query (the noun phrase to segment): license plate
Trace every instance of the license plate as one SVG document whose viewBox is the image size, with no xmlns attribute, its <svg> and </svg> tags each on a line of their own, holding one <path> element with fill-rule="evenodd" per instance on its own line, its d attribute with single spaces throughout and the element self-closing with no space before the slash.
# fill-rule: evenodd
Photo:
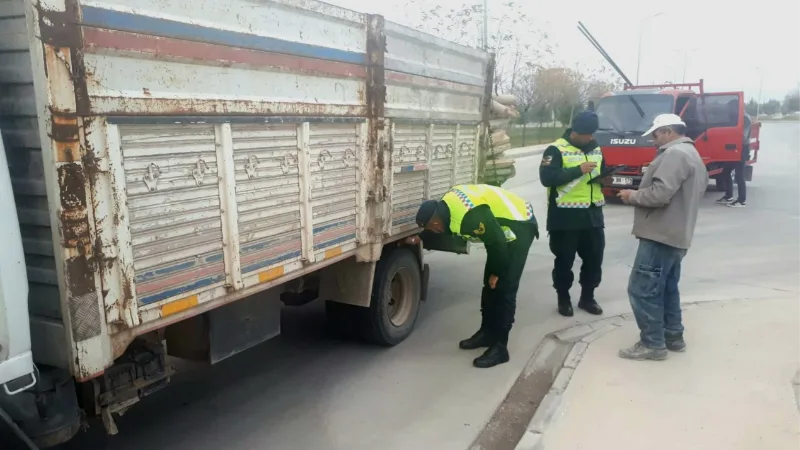
<svg viewBox="0 0 800 450">
<path fill-rule="evenodd" d="M 615 176 L 613 177 L 612 177 L 614 186 L 615 185 L 624 185 L 628 186 L 633 184 L 633 178 L 631 177 L 621 177 Z"/>
</svg>

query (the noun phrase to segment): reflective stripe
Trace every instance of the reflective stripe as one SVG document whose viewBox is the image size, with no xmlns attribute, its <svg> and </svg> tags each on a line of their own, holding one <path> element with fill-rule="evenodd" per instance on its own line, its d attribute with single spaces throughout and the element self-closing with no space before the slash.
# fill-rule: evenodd
<svg viewBox="0 0 800 450">
<path fill-rule="evenodd" d="M 559 197 L 568 193 L 577 186 L 586 175 L 587 174 L 584 174 L 580 177 L 579 177 L 567 184 L 561 189 L 557 189 L 558 193 L 559 193 Z"/>
<path fill-rule="evenodd" d="M 524 221 L 525 219 L 523 215 L 519 212 L 516 206 L 512 203 L 510 199 L 508 199 L 502 191 L 494 186 L 487 185 L 491 190 L 495 192 L 502 201 L 513 216 L 515 220 L 520 221 Z"/>
</svg>

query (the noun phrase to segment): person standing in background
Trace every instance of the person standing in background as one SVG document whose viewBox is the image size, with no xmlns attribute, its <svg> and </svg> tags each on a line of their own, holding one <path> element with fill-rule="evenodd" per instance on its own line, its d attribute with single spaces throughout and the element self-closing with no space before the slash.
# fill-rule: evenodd
<svg viewBox="0 0 800 450">
<path fill-rule="evenodd" d="M 724 204 L 729 207 L 740 208 L 746 207 L 746 199 L 747 195 L 746 186 L 745 173 L 750 156 L 750 134 L 752 122 L 751 118 L 745 112 L 744 117 L 744 127 L 741 157 L 740 161 L 726 164 L 720 178 L 723 182 L 723 187 L 725 194 L 716 203 Z M 731 179 L 732 171 L 737 185 L 737 198 L 733 199 L 733 183 Z"/>
<path fill-rule="evenodd" d="M 601 282 L 603 256 L 605 244 L 603 206 L 605 202 L 602 190 L 602 174 L 605 168 L 602 152 L 592 135 L 599 127 L 598 117 L 593 111 L 583 111 L 573 118 L 572 127 L 566 130 L 563 136 L 545 150 L 540 167 L 540 181 L 547 189 L 548 202 L 547 227 L 551 252 L 556 256 L 552 273 L 553 285 L 558 295 L 558 310 L 561 315 L 569 317 L 574 315 L 570 294 L 570 289 L 575 279 L 572 269 L 576 253 L 582 260 L 579 281 L 583 289 L 577 306 L 595 316 L 604 313 L 594 297 L 594 292 Z"/>
</svg>

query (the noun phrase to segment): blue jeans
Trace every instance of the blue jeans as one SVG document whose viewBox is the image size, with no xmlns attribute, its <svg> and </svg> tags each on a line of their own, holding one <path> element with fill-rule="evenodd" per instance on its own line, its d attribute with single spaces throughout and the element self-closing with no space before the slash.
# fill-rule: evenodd
<svg viewBox="0 0 800 450">
<path fill-rule="evenodd" d="M 640 330 L 641 342 L 646 347 L 656 349 L 665 349 L 665 336 L 681 337 L 684 330 L 681 313 L 678 285 L 680 277 L 681 263 L 686 253 L 686 249 L 680 249 L 650 240 L 640 239 L 638 249 L 629 279 L 628 294 L 635 319 Z"/>
</svg>

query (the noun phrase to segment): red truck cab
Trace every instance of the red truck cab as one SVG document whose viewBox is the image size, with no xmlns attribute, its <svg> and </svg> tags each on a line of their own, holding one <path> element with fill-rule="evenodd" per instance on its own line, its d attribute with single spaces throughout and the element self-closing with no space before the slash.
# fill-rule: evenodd
<svg viewBox="0 0 800 450">
<path fill-rule="evenodd" d="M 597 101 L 595 110 L 599 118 L 600 128 L 594 136 L 602 149 L 606 166 L 622 166 L 617 172 L 605 180 L 603 192 L 607 196 L 615 196 L 621 189 L 637 189 L 644 173 L 656 154 L 656 149 L 650 137 L 642 136 L 657 115 L 667 113 L 675 113 L 682 117 L 687 126 L 687 135 L 695 140 L 695 145 L 708 170 L 710 178 L 720 179 L 724 163 L 741 161 L 744 148 L 745 130 L 744 93 L 740 92 L 705 93 L 701 79 L 700 83 L 641 86 L 627 87 L 622 91 L 607 94 Z M 750 127 L 746 178 L 748 182 L 752 177 L 752 166 L 758 159 L 760 123 L 753 121 Z"/>
</svg>

